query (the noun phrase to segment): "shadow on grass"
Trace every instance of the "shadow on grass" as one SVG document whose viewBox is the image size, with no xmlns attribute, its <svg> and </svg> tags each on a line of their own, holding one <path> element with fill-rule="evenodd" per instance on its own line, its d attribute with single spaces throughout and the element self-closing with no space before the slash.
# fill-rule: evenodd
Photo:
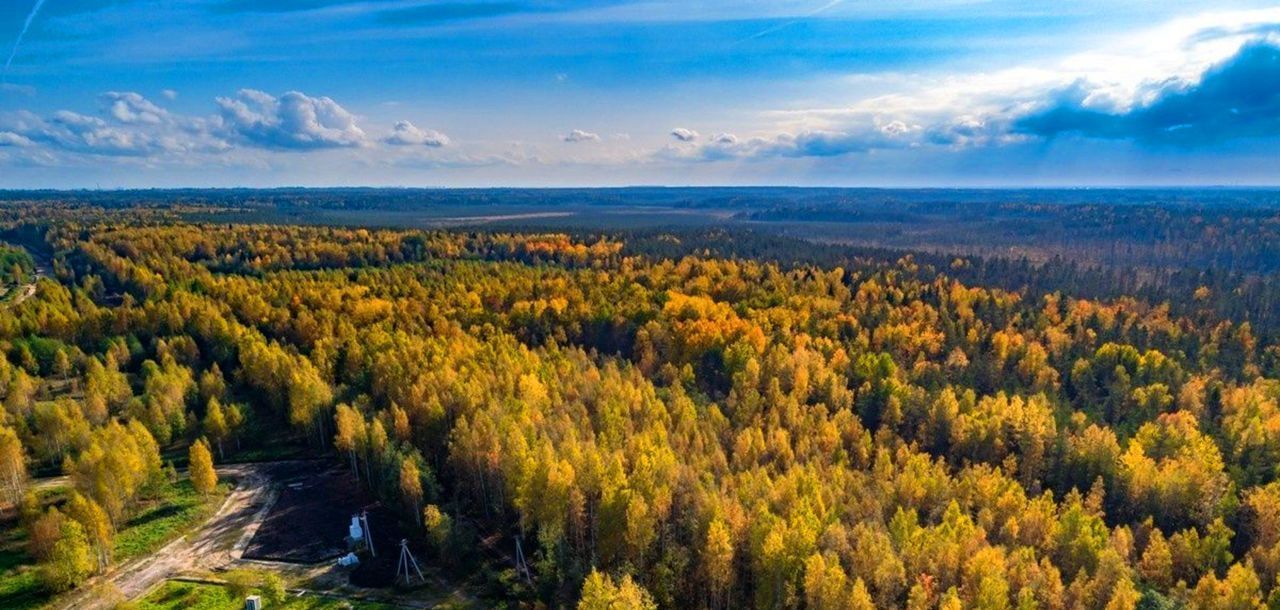
<svg viewBox="0 0 1280 610">
<path fill-rule="evenodd" d="M 162 507 L 151 510 L 128 522 L 127 527 L 131 528 L 143 526 L 156 521 L 180 514 L 187 508 L 185 506 L 175 505 L 167 505 Z"/>
</svg>

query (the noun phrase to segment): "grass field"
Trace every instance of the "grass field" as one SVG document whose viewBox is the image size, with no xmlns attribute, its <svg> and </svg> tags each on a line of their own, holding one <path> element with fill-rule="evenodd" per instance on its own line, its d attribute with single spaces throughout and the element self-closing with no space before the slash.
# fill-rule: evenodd
<svg viewBox="0 0 1280 610">
<path fill-rule="evenodd" d="M 205 501 L 196 494 L 189 481 L 185 480 L 166 485 L 154 499 L 148 500 L 146 506 L 118 532 L 114 542 L 116 564 L 154 551 L 208 517 L 221 502 L 222 493 Z M 40 607 L 51 597 L 42 587 L 37 578 L 34 560 L 25 550 L 26 532 L 14 522 L 0 529 L 0 608 L 7 610 L 27 610 Z M 66 497 L 59 490 L 41 495 L 44 503 L 55 503 Z"/>
<path fill-rule="evenodd" d="M 115 552 L 114 560 L 118 563 L 153 552 L 194 525 L 203 522 L 215 511 L 226 491 L 226 485 L 220 486 L 219 493 L 208 499 L 202 499 L 195 491 L 188 479 L 183 479 L 166 487 L 160 497 L 126 524 L 117 535 L 114 546 Z"/>
<path fill-rule="evenodd" d="M 173 581 L 169 581 L 138 602 L 135 606 L 140 610 L 241 610 L 244 605 L 244 599 L 233 599 L 226 588 L 216 585 Z M 341 600 L 317 596 L 290 597 L 285 605 L 269 608 L 273 610 L 398 610 L 397 606 L 367 602 Z"/>
<path fill-rule="evenodd" d="M 32 559 L 25 550 L 25 533 L 19 527 L 6 527 L 0 534 L 0 608 L 16 610 L 24 610 L 37 607 L 47 601 L 47 595 L 37 580 Z"/>
</svg>

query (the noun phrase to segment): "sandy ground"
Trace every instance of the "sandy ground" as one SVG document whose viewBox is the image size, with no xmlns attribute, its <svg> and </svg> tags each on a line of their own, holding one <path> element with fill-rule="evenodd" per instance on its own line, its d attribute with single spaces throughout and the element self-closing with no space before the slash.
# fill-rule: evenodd
<svg viewBox="0 0 1280 610">
<path fill-rule="evenodd" d="M 374 600 L 411 608 L 429 608 L 447 602 L 464 606 L 475 602 L 463 590 L 432 575 L 426 588 L 401 594 L 385 590 L 360 589 L 347 584 L 347 574 L 330 562 L 308 565 L 242 559 L 241 555 L 266 517 L 279 494 L 280 485 L 296 475 L 300 467 L 307 468 L 307 462 L 275 462 L 271 463 L 230 465 L 216 468 L 220 478 L 238 482 L 214 515 L 194 532 L 170 543 L 154 553 L 118 566 L 86 583 L 48 606 L 51 610 L 74 609 L 98 610 L 108 608 L 111 601 L 102 599 L 103 591 L 115 588 L 125 599 L 138 599 L 165 581 L 174 578 L 217 579 L 218 573 L 230 568 L 241 567 L 274 571 L 294 582 L 304 583 L 305 589 L 293 589 L 297 593 Z"/>
<path fill-rule="evenodd" d="M 105 583 L 109 583 L 125 597 L 133 600 L 165 580 L 190 571 L 211 571 L 226 567 L 234 561 L 252 536 L 252 530 L 265 514 L 274 495 L 268 471 L 269 465 L 245 464 L 217 467 L 219 477 L 239 481 L 218 510 L 197 532 L 175 540 L 151 555 L 139 558 L 118 566 L 51 604 L 50 608 L 78 608 L 93 609 L 105 606 L 102 599 L 96 599 Z"/>
</svg>

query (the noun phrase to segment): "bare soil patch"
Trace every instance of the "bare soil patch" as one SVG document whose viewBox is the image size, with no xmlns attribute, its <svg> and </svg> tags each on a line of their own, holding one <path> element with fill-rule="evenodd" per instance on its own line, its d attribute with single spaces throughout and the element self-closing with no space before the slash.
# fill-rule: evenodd
<svg viewBox="0 0 1280 610">
<path fill-rule="evenodd" d="M 350 472 L 344 468 L 312 465 L 308 468 L 300 468 L 281 478 L 279 496 L 243 553 L 245 559 L 310 564 L 333 560 L 349 551 L 346 540 L 351 516 L 365 510 L 377 511 L 378 503 L 364 491 Z M 377 519 L 372 526 L 376 535 L 378 527 Z"/>
<path fill-rule="evenodd" d="M 405 536 L 393 511 L 383 506 L 369 509 L 368 515 L 376 557 L 365 554 L 360 555 L 361 563 L 351 572 L 350 581 L 355 586 L 367 588 L 386 588 L 395 584 L 395 578 L 401 551 L 399 544 L 402 539 L 408 538 L 410 550 L 423 570 L 427 571 L 429 560 L 424 549 L 411 537 Z"/>
</svg>

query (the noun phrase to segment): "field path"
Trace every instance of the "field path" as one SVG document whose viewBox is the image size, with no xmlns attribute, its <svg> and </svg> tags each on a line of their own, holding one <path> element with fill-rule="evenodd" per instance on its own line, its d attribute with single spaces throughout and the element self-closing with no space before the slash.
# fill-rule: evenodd
<svg viewBox="0 0 1280 610">
<path fill-rule="evenodd" d="M 241 550 L 264 516 L 274 495 L 269 464 L 236 464 L 216 468 L 220 478 L 234 478 L 238 482 L 216 513 L 195 532 L 171 542 L 154 553 L 132 560 L 85 584 L 72 593 L 57 600 L 48 607 L 56 609 L 91 609 L 101 607 L 106 600 L 94 599 L 98 593 L 97 585 L 110 582 L 128 599 L 135 599 L 166 579 L 194 569 L 213 570 L 231 563 L 237 550 Z"/>
</svg>

